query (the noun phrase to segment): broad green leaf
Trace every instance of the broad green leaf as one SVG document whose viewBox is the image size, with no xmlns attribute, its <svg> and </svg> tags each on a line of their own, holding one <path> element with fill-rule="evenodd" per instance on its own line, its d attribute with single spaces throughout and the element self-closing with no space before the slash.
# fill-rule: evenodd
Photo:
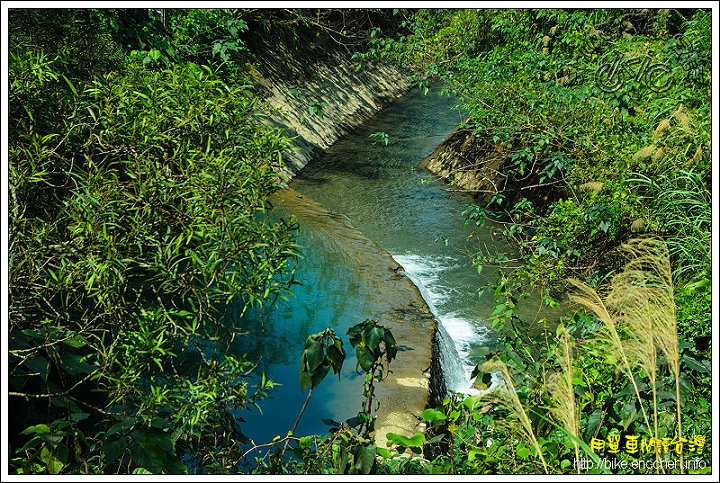
<svg viewBox="0 0 720 483">
<path fill-rule="evenodd" d="M 53 451 L 47 446 L 43 446 L 40 455 L 40 459 L 45 463 L 50 474 L 59 474 L 62 470 L 65 464 L 62 460 L 67 461 L 68 451 L 67 447 L 65 445 L 61 445 Z"/>
<path fill-rule="evenodd" d="M 398 347 L 395 339 L 390 330 L 385 327 L 385 338 L 384 336 L 386 347 L 386 354 L 389 362 L 397 357 Z"/>
<path fill-rule="evenodd" d="M 27 428 L 20 433 L 22 435 L 28 435 L 32 434 L 39 435 L 51 432 L 50 429 L 46 424 L 39 424 L 37 425 L 31 426 Z"/>
<path fill-rule="evenodd" d="M 341 343 L 339 349 L 336 343 L 329 346 L 327 350 L 327 358 L 329 359 L 333 372 L 339 375 L 346 356 Z"/>
<path fill-rule="evenodd" d="M 78 422 L 83 420 L 89 417 L 89 413 L 80 412 L 76 412 L 71 414 L 71 418 L 74 422 Z"/>
<path fill-rule="evenodd" d="M 418 447 L 422 446 L 425 442 L 425 437 L 423 433 L 416 432 L 411 438 L 401 435 L 394 433 L 387 433 L 386 438 L 391 442 L 406 447 Z"/>
<path fill-rule="evenodd" d="M 339 444 L 333 444 L 332 448 L 333 466 L 337 474 L 344 474 L 349 458 L 349 454 L 347 449 L 345 445 Z"/>
<path fill-rule="evenodd" d="M 444 435 L 443 434 L 439 434 L 429 439 L 424 443 L 426 444 L 430 444 L 439 442 L 443 440 L 444 439 Z"/>
<path fill-rule="evenodd" d="M 492 316 L 498 315 L 499 314 L 507 309 L 507 306 L 504 304 L 499 304 L 495 305 L 494 309 L 491 315 Z"/>
<path fill-rule="evenodd" d="M 367 346 L 371 351 L 376 352 L 381 342 L 384 341 L 384 328 L 376 326 L 371 326 L 366 332 L 366 342 Z"/>
<path fill-rule="evenodd" d="M 88 343 L 88 341 L 82 336 L 78 334 L 72 337 L 62 340 L 65 344 L 74 348 L 85 347 Z"/>
<path fill-rule="evenodd" d="M 356 351 L 356 355 L 358 363 L 363 370 L 367 372 L 371 370 L 373 365 L 375 362 L 375 358 L 372 352 L 368 348 L 364 347 L 359 347 Z"/>
<path fill-rule="evenodd" d="M 96 367 L 84 361 L 84 357 L 79 354 L 68 352 L 62 356 L 62 364 L 64 369 L 69 373 L 76 376 L 79 375 L 84 375 L 92 373 L 96 368 Z"/>
<path fill-rule="evenodd" d="M 103 445 L 103 452 L 106 465 L 120 460 L 119 459 L 126 447 L 126 443 L 124 439 L 113 439 L 115 440 L 106 441 Z"/>
<path fill-rule="evenodd" d="M 305 347 L 302 356 L 302 360 L 304 360 L 306 369 L 310 372 L 312 372 L 324 362 L 325 356 L 321 341 L 316 339 L 312 335 L 306 339 Z"/>
<path fill-rule="evenodd" d="M 369 474 L 375 462 L 376 448 L 374 444 L 357 447 L 354 455 L 355 457 L 355 467 L 361 474 Z"/>
<path fill-rule="evenodd" d="M 24 365 L 33 372 L 37 373 L 43 380 L 47 381 L 48 372 L 50 371 L 49 362 L 45 358 L 39 355 L 35 355 L 24 362 Z"/>
<path fill-rule="evenodd" d="M 299 447 L 303 449 L 307 449 L 311 448 L 312 444 L 313 444 L 314 438 L 313 436 L 307 436 L 299 438 L 298 443 Z"/>
<path fill-rule="evenodd" d="M 438 421 L 443 421 L 447 419 L 444 413 L 435 409 L 429 408 L 423 411 L 420 416 L 421 418 L 430 423 Z"/>
<path fill-rule="evenodd" d="M 317 367 L 311 374 L 312 386 L 317 387 L 324 379 L 328 373 L 330 369 L 330 365 L 328 363 L 324 363 Z"/>
<path fill-rule="evenodd" d="M 529 456 L 531 452 L 530 449 L 523 445 L 519 445 L 516 449 L 516 453 L 520 458 L 525 459 Z"/>
<path fill-rule="evenodd" d="M 392 453 L 388 450 L 386 448 L 378 447 L 376 449 L 377 454 L 383 458 L 387 459 L 391 459 L 392 457 Z"/>
<path fill-rule="evenodd" d="M 710 373 L 710 368 L 709 361 L 705 360 L 699 361 L 692 357 L 684 353 L 681 357 L 681 362 L 685 364 L 689 369 L 702 373 Z"/>
<path fill-rule="evenodd" d="M 362 333 L 364 329 L 364 323 L 359 323 L 353 326 L 348 329 L 347 333 L 350 343 L 352 347 L 356 347 L 362 340 Z"/>
</svg>

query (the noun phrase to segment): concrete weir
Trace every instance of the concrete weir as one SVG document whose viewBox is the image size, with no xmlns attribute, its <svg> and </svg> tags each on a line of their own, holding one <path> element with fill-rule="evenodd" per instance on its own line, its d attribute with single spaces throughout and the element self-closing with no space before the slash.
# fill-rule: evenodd
<svg viewBox="0 0 720 483">
<path fill-rule="evenodd" d="M 327 232 L 327 239 L 336 242 L 340 250 L 347 252 L 365 274 L 364 280 L 377 294 L 373 315 L 391 330 L 398 343 L 409 349 L 399 351 L 396 359 L 392 361 L 389 374 L 376 390 L 380 406 L 377 415 L 375 436 L 378 446 L 386 446 L 386 433 L 393 432 L 409 437 L 425 428 L 418 415 L 446 392 L 437 355 L 437 322 L 414 283 L 404 275 L 399 264 L 386 252 L 352 225 L 346 218 L 331 213 L 323 206 L 287 187 L 273 195 L 272 202 L 286 206 L 307 226 Z M 273 60 L 261 66 L 254 81 L 258 96 L 267 111 L 266 124 L 282 130 L 293 139 L 292 148 L 282 155 L 284 161 L 277 169 L 286 180 L 290 180 L 306 165 L 348 133 L 409 91 L 409 74 L 386 62 L 368 58 L 362 69 L 356 69 L 354 62 L 341 55 L 332 55 L 309 62 L 279 51 L 267 58 Z M 312 116 L 309 110 L 313 106 L 320 108 Z"/>
<path fill-rule="evenodd" d="M 410 437 L 414 434 L 426 430 L 419 416 L 424 409 L 435 404 L 445 393 L 445 389 L 438 356 L 437 343 L 437 322 L 416 286 L 403 272 L 402 268 L 389 254 L 368 238 L 345 217 L 330 212 L 326 207 L 288 187 L 273 195 L 270 202 L 292 212 L 301 224 L 326 235 L 347 258 L 357 264 L 357 269 L 364 274 L 362 281 L 376 294 L 371 318 L 379 318 L 381 324 L 389 329 L 402 349 L 391 363 L 385 379 L 376 386 L 376 394 L 380 403 L 376 422 L 375 437 L 377 446 L 386 447 L 387 441 L 386 435 L 390 432 Z"/>
</svg>

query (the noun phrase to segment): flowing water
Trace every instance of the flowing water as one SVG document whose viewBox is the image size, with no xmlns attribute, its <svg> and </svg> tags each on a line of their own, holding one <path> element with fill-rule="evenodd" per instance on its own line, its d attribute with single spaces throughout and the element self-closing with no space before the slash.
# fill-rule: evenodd
<svg viewBox="0 0 720 483">
<path fill-rule="evenodd" d="M 491 269 L 480 273 L 472 267 L 468 253 L 482 247 L 492 253 L 511 251 L 490 225 L 473 233 L 460 212 L 472 201 L 466 194 L 457 192 L 416 166 L 431 153 L 462 119 L 460 113 L 452 107 L 455 101 L 432 90 L 427 94 L 415 90 L 327 150 L 321 157 L 304 168 L 288 185 L 345 218 L 394 258 L 417 286 L 438 322 L 441 366 L 448 391 L 474 393 L 470 374 L 478 360 L 472 356 L 473 349 L 490 344 L 495 335 L 487 320 L 492 310 L 492 297 L 478 297 L 477 289 L 495 277 Z M 347 328 L 372 316 L 369 303 L 376 294 L 361 281 L 363 274 L 334 247 L 333 241 L 301 224 L 299 234 L 304 256 L 299 265 L 298 278 L 302 283 L 294 289 L 295 297 L 264 314 L 264 337 L 253 346 L 237 347 L 258 360 L 269 378 L 283 385 L 274 390 L 271 398 L 261 402 L 263 417 L 250 417 L 243 427 L 246 434 L 257 442 L 269 441 L 274 435 L 284 435 L 293 425 L 307 393 L 301 393 L 299 387 L 299 360 L 307 336 L 331 326 L 345 341 Z M 363 378 L 356 374 L 352 348 L 346 343 L 348 357 L 340 377 L 329 374 L 313 395 L 296 434 L 327 433 L 323 417 L 341 421 L 356 415 L 360 409 Z M 389 135 L 387 146 L 369 136 L 377 131 Z"/>
</svg>

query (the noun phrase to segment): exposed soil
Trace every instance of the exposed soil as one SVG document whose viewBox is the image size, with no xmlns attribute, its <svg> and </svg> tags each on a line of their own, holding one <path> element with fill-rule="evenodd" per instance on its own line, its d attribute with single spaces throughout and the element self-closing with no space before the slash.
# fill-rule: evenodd
<svg viewBox="0 0 720 483">
<path fill-rule="evenodd" d="M 429 171 L 450 185 L 449 189 L 466 192 L 472 195 L 477 202 L 484 205 L 491 201 L 492 197 L 500 193 L 504 195 L 503 206 L 512 206 L 523 198 L 529 199 L 538 212 L 545 212 L 546 208 L 564 195 L 560 185 L 547 182 L 540 184 L 540 175 L 535 166 L 530 166 L 522 177 L 513 172 L 512 147 L 505 143 L 496 143 L 477 136 L 467 129 L 458 127 L 436 148 L 434 152 L 420 163 L 419 167 Z"/>
</svg>

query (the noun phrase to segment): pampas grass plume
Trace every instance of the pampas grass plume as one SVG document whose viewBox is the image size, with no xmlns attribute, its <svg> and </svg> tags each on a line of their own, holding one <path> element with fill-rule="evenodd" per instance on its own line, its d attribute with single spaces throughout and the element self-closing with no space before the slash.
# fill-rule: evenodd
<svg viewBox="0 0 720 483">
<path fill-rule="evenodd" d="M 653 134 L 653 139 L 656 140 L 662 132 L 666 130 L 670 125 L 670 120 L 666 118 L 662 120 L 656 128 Z"/>
<path fill-rule="evenodd" d="M 548 468 L 537 439 L 534 434 L 530 420 L 521 403 L 514 387 L 513 379 L 507 366 L 502 360 L 496 358 L 486 362 L 481 366 L 481 370 L 486 373 L 499 372 L 504 382 L 496 387 L 492 392 L 482 396 L 482 398 L 491 403 L 505 407 L 520 420 L 522 431 L 529 442 L 534 446 L 541 461 L 546 474 L 548 473 Z"/>
</svg>

